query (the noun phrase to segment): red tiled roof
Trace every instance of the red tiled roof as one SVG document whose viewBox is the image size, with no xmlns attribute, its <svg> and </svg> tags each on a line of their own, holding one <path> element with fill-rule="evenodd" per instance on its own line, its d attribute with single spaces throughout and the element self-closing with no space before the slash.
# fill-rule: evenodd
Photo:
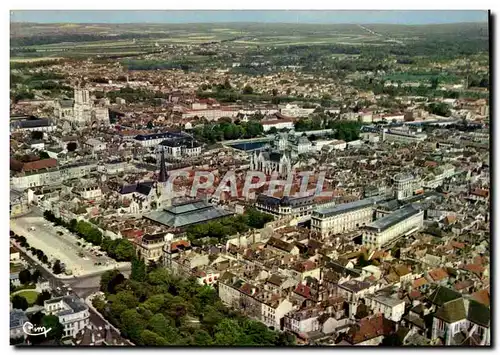
<svg viewBox="0 0 500 355">
<path fill-rule="evenodd" d="M 309 286 L 302 284 L 298 284 L 294 292 L 306 298 L 309 298 L 311 295 L 311 290 Z"/>
<path fill-rule="evenodd" d="M 429 275 L 433 280 L 434 281 L 439 281 L 444 279 L 448 277 L 449 276 L 447 272 L 444 269 L 440 268 L 438 269 L 436 269 L 429 271 Z"/>
<path fill-rule="evenodd" d="M 179 248 L 177 247 L 183 246 L 185 248 L 190 247 L 190 243 L 189 241 L 181 240 L 179 241 L 178 241 L 171 243 L 171 251 L 175 251 Z"/>
<path fill-rule="evenodd" d="M 356 344 L 384 335 L 389 335 L 394 329 L 394 323 L 386 319 L 380 314 L 370 318 L 365 318 L 359 321 L 359 323 L 352 326 L 348 332 L 348 339 L 351 344 Z"/>
<path fill-rule="evenodd" d="M 57 166 L 57 160 L 52 158 L 48 158 L 50 159 L 45 159 L 29 162 L 24 163 L 14 159 L 10 159 L 10 166 L 11 170 L 21 172 L 27 172 L 50 168 Z"/>
<path fill-rule="evenodd" d="M 481 277 L 481 276 L 485 269 L 483 266 L 475 264 L 465 264 L 467 265 L 462 265 L 462 267 L 461 268 L 468 271 L 473 273 L 479 277 Z"/>
<path fill-rule="evenodd" d="M 426 279 L 422 277 L 415 280 L 414 281 L 412 285 L 413 288 L 418 288 L 427 284 L 428 283 Z"/>
<path fill-rule="evenodd" d="M 476 188 L 470 193 L 473 195 L 479 196 L 482 197 L 488 197 L 489 195 L 489 190 Z"/>
<path fill-rule="evenodd" d="M 490 305 L 490 293 L 488 289 L 483 289 L 476 292 L 471 295 L 473 299 L 489 307 Z"/>
<path fill-rule="evenodd" d="M 470 280 L 466 280 L 458 282 L 457 281 L 454 285 L 454 288 L 458 291 L 462 290 L 468 287 L 473 286 L 473 281 L 469 279 Z"/>
</svg>

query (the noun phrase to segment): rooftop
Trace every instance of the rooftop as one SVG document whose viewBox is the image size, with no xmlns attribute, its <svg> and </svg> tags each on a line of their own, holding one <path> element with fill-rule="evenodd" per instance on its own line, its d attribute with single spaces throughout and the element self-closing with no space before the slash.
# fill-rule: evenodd
<svg viewBox="0 0 500 355">
<path fill-rule="evenodd" d="M 369 198 L 347 203 L 338 205 L 331 207 L 325 208 L 321 208 L 313 211 L 313 216 L 321 218 L 325 218 L 352 211 L 365 208 L 376 204 L 377 200 L 373 198 Z"/>
<path fill-rule="evenodd" d="M 220 218 L 232 215 L 232 213 L 215 207 L 209 203 L 204 201 L 199 200 L 197 201 L 192 201 L 172 206 L 160 211 L 155 211 L 145 216 L 145 218 L 170 227 L 186 227 L 193 224 L 201 223 Z"/>
<path fill-rule="evenodd" d="M 420 211 L 416 209 L 412 206 L 406 206 L 397 211 L 392 213 L 373 222 L 366 226 L 366 228 L 374 229 L 380 232 L 385 230 L 416 214 L 420 212 Z"/>
</svg>

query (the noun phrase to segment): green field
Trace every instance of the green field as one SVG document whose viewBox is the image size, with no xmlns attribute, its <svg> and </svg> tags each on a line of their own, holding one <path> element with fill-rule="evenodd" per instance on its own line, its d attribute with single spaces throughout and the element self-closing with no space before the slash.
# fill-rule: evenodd
<svg viewBox="0 0 500 355">
<path fill-rule="evenodd" d="M 27 299 L 29 305 L 33 305 L 36 301 L 37 298 L 39 294 L 38 292 L 31 290 L 26 290 L 19 292 L 16 294 Z"/>
</svg>

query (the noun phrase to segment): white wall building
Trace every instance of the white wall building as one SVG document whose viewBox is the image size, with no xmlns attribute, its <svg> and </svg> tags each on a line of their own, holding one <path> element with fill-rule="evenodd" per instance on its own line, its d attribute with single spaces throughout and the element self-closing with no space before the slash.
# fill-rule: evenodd
<svg viewBox="0 0 500 355">
<path fill-rule="evenodd" d="M 393 181 L 394 186 L 395 196 L 398 200 L 404 200 L 412 197 L 415 190 L 419 188 L 418 180 L 411 174 L 399 173 L 394 176 Z"/>
<path fill-rule="evenodd" d="M 368 224 L 373 221 L 374 209 L 377 199 L 369 198 L 344 204 L 340 204 L 332 207 L 318 209 L 313 212 L 311 218 L 311 229 L 315 231 L 320 232 L 323 236 L 344 233 L 355 230 L 358 228 Z"/>
<path fill-rule="evenodd" d="M 382 295 L 375 295 L 371 296 L 367 296 L 365 299 L 366 304 L 375 314 L 379 313 L 383 314 L 385 318 L 391 320 L 395 322 L 399 322 L 404 314 L 405 310 L 405 302 L 402 300 L 394 297 L 390 297 Z"/>
<path fill-rule="evenodd" d="M 63 336 L 73 336 L 82 329 L 89 324 L 89 318 L 90 316 L 88 307 L 82 300 L 72 296 L 64 296 L 62 297 L 54 298 L 44 302 L 45 313 L 48 314 L 56 315 L 64 328 Z"/>
<path fill-rule="evenodd" d="M 389 242 L 408 233 L 420 229 L 423 225 L 423 220 L 424 212 L 416 209 L 410 205 L 400 209 L 365 226 L 363 234 L 362 243 L 366 247 L 378 249 Z"/>
<path fill-rule="evenodd" d="M 291 130 L 294 129 L 294 120 L 292 119 L 277 119 L 273 120 L 266 120 L 261 121 L 261 123 L 263 127 L 264 132 L 266 132 L 270 130 L 270 129 L 274 127 L 278 130 L 287 129 Z"/>
</svg>

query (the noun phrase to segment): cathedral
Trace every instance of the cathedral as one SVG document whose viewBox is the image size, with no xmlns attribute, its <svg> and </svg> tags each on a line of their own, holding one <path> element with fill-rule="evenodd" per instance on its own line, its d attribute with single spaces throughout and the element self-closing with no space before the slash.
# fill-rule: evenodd
<svg viewBox="0 0 500 355">
<path fill-rule="evenodd" d="M 110 124 L 108 108 L 95 105 L 90 96 L 89 91 L 85 89 L 75 88 L 74 93 L 74 100 L 60 100 L 55 102 L 55 112 L 56 116 L 60 122 L 69 122 L 70 127 L 74 128 L 88 125 L 94 127 L 98 125 L 108 125 Z"/>
<path fill-rule="evenodd" d="M 289 152 L 280 153 L 269 150 L 257 150 L 259 151 L 254 151 L 250 157 L 250 169 L 252 170 L 261 171 L 271 176 L 273 172 L 278 172 L 280 177 L 284 178 L 288 178 L 293 172 L 292 158 Z"/>
</svg>

